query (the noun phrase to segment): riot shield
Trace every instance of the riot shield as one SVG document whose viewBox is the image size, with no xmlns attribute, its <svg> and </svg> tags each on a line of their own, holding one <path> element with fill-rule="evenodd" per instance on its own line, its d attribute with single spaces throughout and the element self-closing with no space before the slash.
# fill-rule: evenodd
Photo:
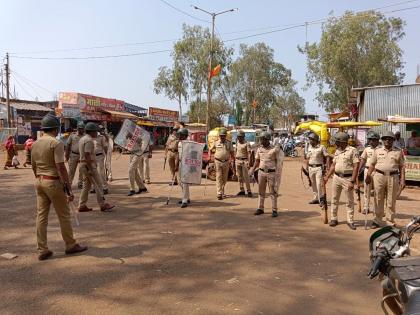
<svg viewBox="0 0 420 315">
<path fill-rule="evenodd" d="M 193 184 L 200 185 L 202 176 L 202 156 L 203 152 L 204 144 L 199 143 L 185 140 L 181 142 L 181 153 L 180 166 L 179 170 L 181 183 L 189 184 Z"/>
<path fill-rule="evenodd" d="M 123 123 L 123 124 L 114 141 L 119 146 L 137 155 L 142 155 L 149 145 L 150 141 L 150 133 L 133 122 L 127 119 Z"/>
</svg>

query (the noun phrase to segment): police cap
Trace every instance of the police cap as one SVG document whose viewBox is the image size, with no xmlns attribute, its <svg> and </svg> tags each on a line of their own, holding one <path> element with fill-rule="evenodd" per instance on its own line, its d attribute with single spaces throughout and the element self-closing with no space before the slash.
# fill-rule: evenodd
<svg viewBox="0 0 420 315">
<path fill-rule="evenodd" d="M 44 130 L 54 129 L 59 128 L 60 124 L 60 122 L 58 118 L 54 115 L 51 113 L 49 113 L 43 117 L 41 121 L 41 129 Z"/>
<path fill-rule="evenodd" d="M 380 139 L 380 135 L 377 132 L 373 131 L 369 131 L 367 135 L 367 139 L 371 139 L 378 140 Z"/>
<path fill-rule="evenodd" d="M 334 137 L 336 142 L 348 142 L 349 138 L 349 135 L 347 133 L 343 132 L 337 132 Z"/>
<path fill-rule="evenodd" d="M 260 138 L 262 139 L 271 140 L 271 134 L 269 132 L 265 131 L 264 131 L 260 134 Z"/>
<path fill-rule="evenodd" d="M 396 139 L 395 138 L 394 133 L 391 131 L 387 131 L 382 135 L 381 139 L 388 138 Z"/>
<path fill-rule="evenodd" d="M 88 132 L 92 132 L 96 131 L 96 133 L 99 129 L 97 124 L 92 122 L 88 122 L 85 126 L 85 131 Z"/>
<path fill-rule="evenodd" d="M 219 131 L 219 135 L 222 136 L 226 136 L 227 135 L 227 131 L 226 128 L 221 128 Z"/>
<path fill-rule="evenodd" d="M 319 136 L 315 133 L 310 133 L 308 137 L 308 138 L 312 140 L 319 141 Z"/>
<path fill-rule="evenodd" d="M 239 130 L 237 133 L 237 137 L 245 137 L 245 132 L 243 130 Z"/>
<path fill-rule="evenodd" d="M 180 135 L 188 136 L 188 129 L 184 128 L 181 128 L 176 132 Z"/>
<path fill-rule="evenodd" d="M 77 129 L 84 129 L 85 127 L 84 123 L 82 122 L 84 121 L 79 121 L 77 125 Z"/>
</svg>

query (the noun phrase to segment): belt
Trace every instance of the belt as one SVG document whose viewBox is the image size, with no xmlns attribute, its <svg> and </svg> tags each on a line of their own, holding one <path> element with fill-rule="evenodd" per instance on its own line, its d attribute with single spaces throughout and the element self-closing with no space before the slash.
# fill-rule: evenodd
<svg viewBox="0 0 420 315">
<path fill-rule="evenodd" d="M 399 171 L 397 170 L 393 171 L 389 171 L 385 172 L 378 169 L 376 169 L 374 170 L 380 174 L 387 176 L 389 176 L 398 175 L 399 173 Z"/>
<path fill-rule="evenodd" d="M 100 156 L 104 154 L 102 153 L 97 153 L 96 156 Z"/>
<path fill-rule="evenodd" d="M 57 180 L 60 178 L 56 176 L 40 175 L 35 176 L 38 178 L 50 180 Z"/>
<path fill-rule="evenodd" d="M 321 167 L 324 165 L 322 164 L 309 164 L 309 167 Z"/>
<path fill-rule="evenodd" d="M 236 157 L 237 160 L 242 160 L 240 161 L 248 160 L 248 158 L 244 158 Z"/>
<path fill-rule="evenodd" d="M 274 169 L 267 169 L 266 171 L 263 169 L 259 168 L 259 170 L 265 173 L 272 173 L 277 171 Z"/>
<path fill-rule="evenodd" d="M 71 153 L 78 155 L 79 155 L 79 152 L 77 152 L 71 151 Z"/>
<path fill-rule="evenodd" d="M 352 177 L 352 174 L 344 174 L 335 172 L 335 175 L 339 176 L 337 177 L 343 178 Z"/>
<path fill-rule="evenodd" d="M 229 161 L 227 160 L 221 160 L 217 158 L 214 159 L 216 160 L 223 163 Z"/>
</svg>

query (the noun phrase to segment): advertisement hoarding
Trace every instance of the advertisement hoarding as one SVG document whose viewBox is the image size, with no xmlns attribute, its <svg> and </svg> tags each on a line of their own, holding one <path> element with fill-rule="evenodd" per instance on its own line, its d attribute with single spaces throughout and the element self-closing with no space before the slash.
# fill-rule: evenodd
<svg viewBox="0 0 420 315">
<path fill-rule="evenodd" d="M 149 107 L 149 118 L 153 120 L 162 121 L 173 122 L 178 120 L 179 116 L 179 112 L 170 110 L 152 107 Z"/>
</svg>

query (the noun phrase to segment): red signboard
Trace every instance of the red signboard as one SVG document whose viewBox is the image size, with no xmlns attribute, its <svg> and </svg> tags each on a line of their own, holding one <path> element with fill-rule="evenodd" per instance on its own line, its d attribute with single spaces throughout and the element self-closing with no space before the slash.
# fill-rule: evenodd
<svg viewBox="0 0 420 315">
<path fill-rule="evenodd" d="M 179 116 L 179 112 L 170 110 L 157 108 L 151 107 L 149 107 L 149 118 L 160 121 L 177 121 Z"/>
<path fill-rule="evenodd" d="M 78 101 L 79 107 L 81 111 L 94 112 L 101 110 L 124 111 L 124 101 L 119 101 L 121 100 L 103 98 L 84 94 L 79 94 Z"/>
</svg>

